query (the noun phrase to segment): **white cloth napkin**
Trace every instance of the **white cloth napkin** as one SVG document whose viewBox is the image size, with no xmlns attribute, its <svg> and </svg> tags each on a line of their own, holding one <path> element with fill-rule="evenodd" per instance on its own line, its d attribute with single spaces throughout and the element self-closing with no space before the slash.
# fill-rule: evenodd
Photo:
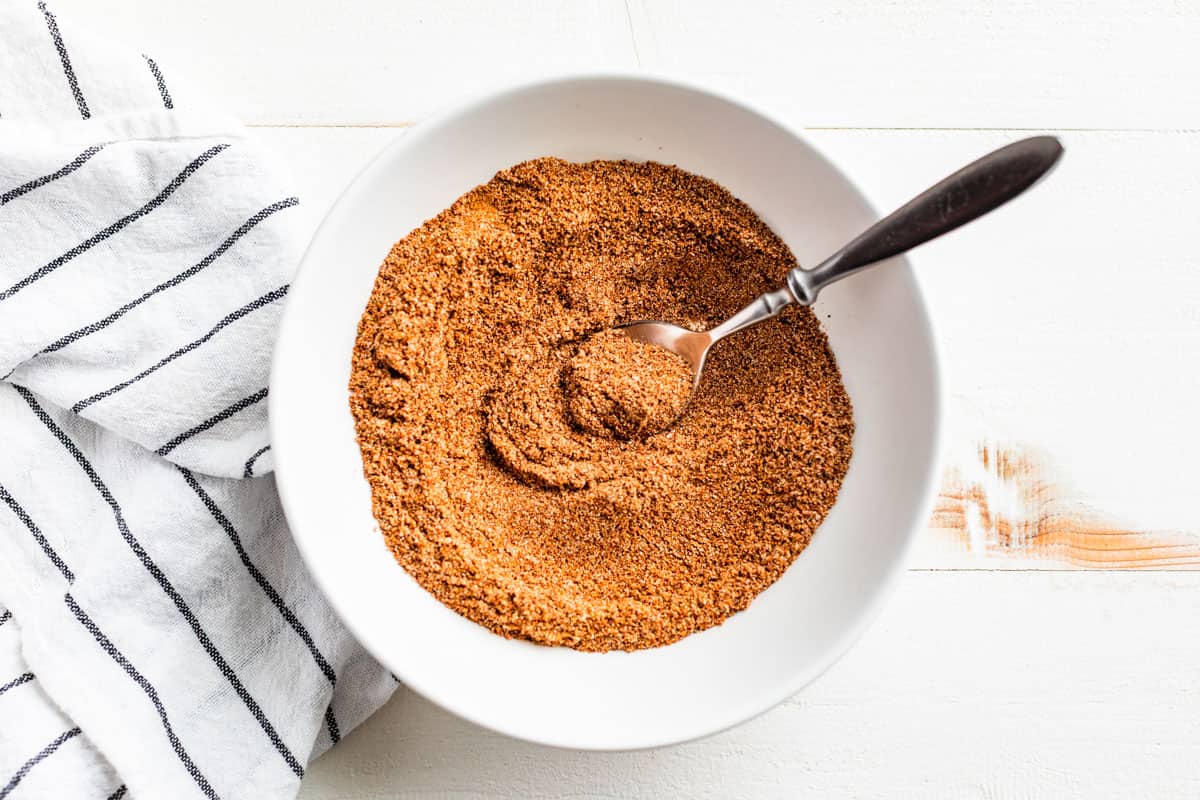
<svg viewBox="0 0 1200 800">
<path fill-rule="evenodd" d="M 277 798 L 294 796 L 307 763 L 384 702 L 397 684 L 346 632 L 310 581 L 287 532 L 272 478 L 264 395 L 275 327 L 298 251 L 289 221 L 298 202 L 264 166 L 264 156 L 236 123 L 201 109 L 153 59 L 100 42 L 31 0 L 5 0 L 0 3 L 0 694 L 0 797 Z"/>
</svg>

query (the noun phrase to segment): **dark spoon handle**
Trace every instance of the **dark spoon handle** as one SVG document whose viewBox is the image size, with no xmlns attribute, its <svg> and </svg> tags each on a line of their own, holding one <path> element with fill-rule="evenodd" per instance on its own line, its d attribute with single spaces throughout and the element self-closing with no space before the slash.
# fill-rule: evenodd
<svg viewBox="0 0 1200 800">
<path fill-rule="evenodd" d="M 811 270 L 796 268 L 787 277 L 788 287 L 801 303 L 810 304 L 823 287 L 886 258 L 900 254 L 970 222 L 1016 197 L 1048 173 L 1063 153 L 1062 144 L 1053 136 L 1037 136 L 1007 145 L 964 167 L 927 190 L 871 227 L 836 253 Z"/>
</svg>

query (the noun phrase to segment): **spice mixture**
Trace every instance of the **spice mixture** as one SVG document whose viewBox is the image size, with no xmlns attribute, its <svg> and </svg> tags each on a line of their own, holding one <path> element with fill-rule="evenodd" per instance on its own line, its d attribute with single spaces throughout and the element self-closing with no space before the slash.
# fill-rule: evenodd
<svg viewBox="0 0 1200 800">
<path fill-rule="evenodd" d="M 600 161 L 578 164 L 545 157 L 504 170 L 397 243 L 385 260 L 360 325 L 353 357 L 350 400 L 377 521 L 397 561 L 423 586 L 455 611 L 502 635 L 585 650 L 635 649 L 662 645 L 720 623 L 776 580 L 802 551 L 834 502 L 851 458 L 852 408 L 823 332 L 810 309 L 796 307 L 715 347 L 694 395 L 687 365 L 670 353 L 606 331 L 638 319 L 663 319 L 697 329 L 712 327 L 764 291 L 777 288 L 795 261 L 789 250 L 748 207 L 711 181 L 662 164 Z"/>
</svg>

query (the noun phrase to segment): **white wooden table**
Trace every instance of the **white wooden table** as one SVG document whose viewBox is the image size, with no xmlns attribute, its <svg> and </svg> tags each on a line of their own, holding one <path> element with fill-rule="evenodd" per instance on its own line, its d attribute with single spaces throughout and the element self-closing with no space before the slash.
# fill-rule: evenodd
<svg viewBox="0 0 1200 800">
<path fill-rule="evenodd" d="M 1200 114 L 1200 4 L 1191 0 L 1011 0 L 995 3 L 942 0 L 754 3 L 670 0 L 499 3 L 462 0 L 292 0 L 125 0 L 99 7 L 84 0 L 56 0 L 58 8 L 118 32 L 224 100 L 280 153 L 302 193 L 305 224 L 314 227 L 338 191 L 373 153 L 431 110 L 492 82 L 562 70 L 644 69 L 674 73 L 742 94 L 799 126 L 883 208 L 889 208 L 972 157 L 1031 130 L 1058 132 L 1068 151 L 1053 179 L 1019 203 L 914 257 L 935 315 L 950 395 L 947 473 L 940 504 L 897 596 L 865 638 L 827 675 L 784 705 L 735 730 L 689 745 L 633 754 L 576 754 L 516 742 L 460 721 L 406 690 L 309 771 L 304 798 L 481 797 L 1195 797 L 1200 795 L 1200 514 L 1195 453 L 1200 451 Z"/>
</svg>

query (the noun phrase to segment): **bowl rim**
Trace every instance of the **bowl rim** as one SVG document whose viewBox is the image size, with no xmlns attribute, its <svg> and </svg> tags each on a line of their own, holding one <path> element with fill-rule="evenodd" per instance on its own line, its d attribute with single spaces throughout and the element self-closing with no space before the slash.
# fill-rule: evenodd
<svg viewBox="0 0 1200 800">
<path fill-rule="evenodd" d="M 904 254 L 895 266 L 908 270 L 929 347 L 929 368 L 932 385 L 931 453 L 914 522 L 907 527 L 897 557 L 888 565 L 862 612 L 808 669 L 801 670 L 753 703 L 745 703 L 706 728 L 666 739 L 607 742 L 533 733 L 486 719 L 459 703 L 455 697 L 441 694 L 373 650 L 358 621 L 344 614 L 336 587 L 328 586 L 319 563 L 303 538 L 293 531 L 287 461 L 276 449 L 276 486 L 290 534 L 312 579 L 329 606 L 358 643 L 405 686 L 441 708 L 480 727 L 513 738 L 555 748 L 607 752 L 629 752 L 681 744 L 720 733 L 765 714 L 818 679 L 848 652 L 875 620 L 906 571 L 917 537 L 932 513 L 938 490 L 944 452 L 946 389 L 943 377 L 941 348 L 920 278 Z M 489 88 L 462 94 L 424 117 L 382 147 L 344 186 L 318 222 L 297 264 L 291 285 L 304 282 L 312 247 L 353 188 L 389 158 L 447 122 L 487 104 L 534 89 L 578 83 L 626 82 L 648 84 L 705 95 L 774 124 L 814 153 L 843 181 L 847 189 L 876 220 L 883 216 L 848 176 L 819 148 L 801 135 L 803 128 L 792 125 L 754 103 L 713 86 L 668 72 L 641 69 L 565 71 L 498 82 Z M 273 348 L 268 386 L 268 424 L 272 444 L 280 440 L 279 412 L 284 401 L 275 389 L 282 371 L 279 338 Z M 287 330 L 294 305 L 285 301 L 278 331 Z"/>
</svg>

